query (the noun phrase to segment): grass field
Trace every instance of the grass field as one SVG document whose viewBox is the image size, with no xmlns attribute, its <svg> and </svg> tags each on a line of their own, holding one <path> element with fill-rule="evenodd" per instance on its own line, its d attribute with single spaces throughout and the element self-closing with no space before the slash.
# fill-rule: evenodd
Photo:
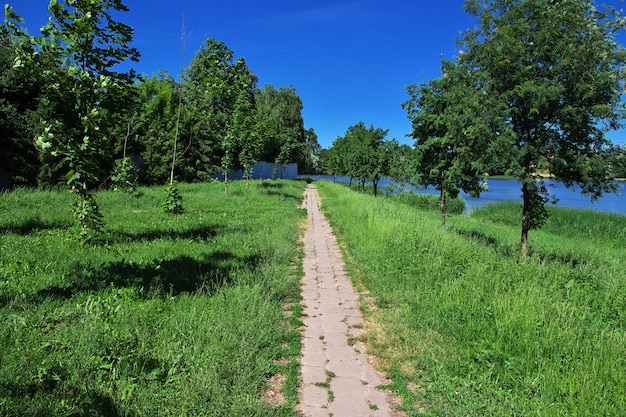
<svg viewBox="0 0 626 417">
<path fill-rule="evenodd" d="M 521 259 L 519 253 L 519 207 L 507 204 L 490 206 L 473 212 L 472 216 L 450 216 L 446 230 L 440 227 L 440 214 L 353 192 L 333 183 L 318 182 L 325 212 L 342 242 L 350 271 L 360 289 L 369 292 L 375 301 L 366 306 L 368 327 L 363 339 L 393 380 L 390 386 L 402 399 L 402 410 L 413 416 L 620 416 L 626 409 L 626 239 L 626 216 L 571 210 L 551 210 L 552 216 L 544 229 L 530 232 L 531 258 Z"/>
<path fill-rule="evenodd" d="M 69 193 L 20 190 L 0 195 L 0 416 L 292 416 L 297 399 L 299 337 L 299 235 L 306 213 L 299 207 L 305 182 L 254 182 L 249 188 L 238 182 L 231 183 L 227 196 L 221 184 L 180 185 L 186 214 L 173 217 L 162 212 L 163 187 L 139 189 L 143 195 L 138 199 L 122 193 L 104 192 L 97 196 L 107 225 L 103 244 L 83 247 L 67 232 L 72 223 Z"/>
</svg>

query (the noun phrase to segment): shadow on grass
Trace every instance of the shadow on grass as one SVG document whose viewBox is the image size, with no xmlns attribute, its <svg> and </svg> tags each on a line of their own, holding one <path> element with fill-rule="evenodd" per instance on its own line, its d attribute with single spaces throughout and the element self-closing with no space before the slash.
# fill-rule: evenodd
<svg viewBox="0 0 626 417">
<path fill-rule="evenodd" d="M 519 252 L 516 249 L 509 245 L 500 243 L 495 237 L 489 236 L 482 232 L 477 230 L 465 230 L 454 228 L 450 228 L 459 235 L 476 241 L 482 244 L 487 247 L 494 249 L 498 254 L 509 257 L 513 256 Z"/>
<path fill-rule="evenodd" d="M 31 218 L 19 223 L 7 225 L 0 227 L 0 231 L 9 234 L 15 234 L 23 236 L 36 232 L 45 230 L 64 229 L 71 227 L 71 223 L 60 221 L 43 221 L 37 218 Z"/>
<path fill-rule="evenodd" d="M 147 242 L 161 239 L 174 240 L 184 240 L 207 241 L 213 239 L 224 227 L 216 225 L 207 226 L 205 225 L 201 227 L 185 230 L 157 230 L 151 229 L 143 232 L 131 233 L 121 230 L 115 230 L 110 233 L 110 237 L 107 239 L 107 243 L 113 244 L 122 243 L 126 243 Z"/>
<path fill-rule="evenodd" d="M 56 415 L 59 410 L 55 410 L 54 404 L 58 405 L 63 401 L 68 401 L 68 397 L 74 408 L 73 416 L 88 416 L 103 417 L 134 416 L 126 410 L 122 410 L 111 397 L 102 395 L 94 391 L 84 392 L 65 386 L 61 392 L 55 380 L 53 384 L 45 380 L 43 384 L 32 383 L 28 384 L 10 383 L 12 384 L 0 383 L 0 393 L 4 401 L 4 407 L 0 407 L 0 409 L 7 412 L 6 416 L 45 417 Z"/>
<path fill-rule="evenodd" d="M 465 237 L 470 238 L 488 247 L 493 248 L 495 252 L 503 256 L 510 257 L 519 256 L 519 249 L 509 245 L 500 243 L 497 239 L 482 232 L 477 230 L 463 230 L 454 228 L 453 230 L 458 234 Z M 584 260 L 578 258 L 569 253 L 564 253 L 560 254 L 554 253 L 543 253 L 535 251 L 531 248 L 529 256 L 537 258 L 541 263 L 551 263 L 555 262 L 575 268 L 581 264 Z"/>
<path fill-rule="evenodd" d="M 135 288 L 144 298 L 152 297 L 156 294 L 165 295 L 178 295 L 182 293 L 194 293 L 200 290 L 211 294 L 222 286 L 232 284 L 236 275 L 233 271 L 252 270 L 257 268 L 262 259 L 258 255 L 241 257 L 229 252 L 217 251 L 200 260 L 187 256 L 181 256 L 174 259 L 155 259 L 145 263 L 136 262 L 123 259 L 119 261 L 93 265 L 75 262 L 70 265 L 67 272 L 69 284 L 62 286 L 51 286 L 26 297 L 28 303 L 42 303 L 46 298 L 69 299 L 82 292 L 98 291 L 112 286 L 118 288 Z M 5 307 L 15 297 L 5 296 L 0 299 L 0 306 Z"/>
</svg>

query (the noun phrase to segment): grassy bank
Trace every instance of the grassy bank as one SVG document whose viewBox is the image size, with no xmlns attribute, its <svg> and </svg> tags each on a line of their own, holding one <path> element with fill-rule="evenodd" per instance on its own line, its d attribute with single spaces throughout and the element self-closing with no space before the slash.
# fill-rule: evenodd
<svg viewBox="0 0 626 417">
<path fill-rule="evenodd" d="M 231 183 L 226 197 L 221 184 L 180 185 L 186 214 L 168 217 L 160 209 L 163 187 L 141 189 L 143 196 L 137 199 L 121 193 L 103 192 L 97 197 L 106 221 L 105 244 L 86 248 L 67 236 L 71 219 L 68 193 L 23 191 L 0 194 L 0 416 L 228 416 L 293 415 L 296 396 L 300 344 L 297 324 L 300 270 L 297 266 L 299 227 L 306 213 L 298 208 L 305 182 L 255 182 L 247 189 L 243 183 Z"/>
<path fill-rule="evenodd" d="M 456 216 L 448 220 L 450 227 L 442 231 L 438 214 L 357 193 L 328 182 L 319 182 L 323 208 L 349 254 L 348 266 L 361 289 L 370 291 L 376 301 L 368 309 L 367 318 L 370 330 L 364 336 L 370 352 L 376 354 L 394 382 L 390 385 L 402 398 L 402 409 L 412 416 L 618 416 L 626 409 L 626 260 L 624 256 L 626 217 L 571 210 L 555 210 L 549 223 L 543 230 L 531 232 L 532 257 L 526 261 L 519 258 L 519 226 L 515 207 L 501 205 L 475 211 L 471 217 Z"/>
</svg>

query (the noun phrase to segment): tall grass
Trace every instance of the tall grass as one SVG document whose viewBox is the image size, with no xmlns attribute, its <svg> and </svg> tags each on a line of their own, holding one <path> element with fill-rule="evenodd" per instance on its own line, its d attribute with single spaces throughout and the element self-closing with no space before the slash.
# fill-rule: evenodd
<svg viewBox="0 0 626 417">
<path fill-rule="evenodd" d="M 0 194 L 0 321 L 0 416 L 159 416 L 293 415 L 297 400 L 298 354 L 300 349 L 297 300 L 299 296 L 298 237 L 304 211 L 298 208 L 305 183 L 279 182 L 232 183 L 226 196 L 220 184 L 180 184 L 186 214 L 169 216 L 161 212 L 162 187 L 140 189 L 141 199 L 107 191 L 97 196 L 106 221 L 105 242 L 98 246 L 81 246 L 66 230 L 71 225 L 70 196 L 63 192 L 18 191 Z M 271 386 L 271 380 L 287 379 L 282 386 Z"/>
<path fill-rule="evenodd" d="M 458 416 L 618 416 L 626 409 L 626 292 L 624 248 L 620 241 L 626 218 L 617 216 L 601 240 L 593 230 L 602 230 L 606 217 L 595 213 L 567 214 L 555 210 L 546 229 L 531 232 L 532 258 L 520 260 L 518 222 L 507 223 L 513 212 L 491 208 L 494 212 L 452 217 L 446 230 L 440 228 L 438 214 L 355 193 L 331 183 L 318 183 L 323 199 L 323 207 L 335 230 L 339 233 L 349 260 L 349 267 L 361 289 L 369 291 L 376 301 L 367 309 L 368 331 L 364 336 L 370 352 L 378 356 L 392 379 L 390 386 L 403 398 L 401 408 L 409 415 Z M 581 222 L 584 216 L 587 225 L 568 226 L 568 222 Z"/>
</svg>

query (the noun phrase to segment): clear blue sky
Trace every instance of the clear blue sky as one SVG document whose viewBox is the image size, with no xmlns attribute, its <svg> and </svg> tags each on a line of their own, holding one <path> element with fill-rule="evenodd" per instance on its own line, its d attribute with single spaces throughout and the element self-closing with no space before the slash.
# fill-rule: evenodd
<svg viewBox="0 0 626 417">
<path fill-rule="evenodd" d="M 120 15 L 119 19 L 135 28 L 134 45 L 142 54 L 141 62 L 133 66 L 138 72 L 151 75 L 160 69 L 167 69 L 174 77 L 181 73 L 181 33 L 184 19 L 186 38 L 184 64 L 188 63 L 207 38 L 221 40 L 238 56 L 244 57 L 248 65 L 259 78 L 259 86 L 273 83 L 276 87 L 293 85 L 298 91 L 304 105 L 303 114 L 306 128 L 314 128 L 323 147 L 327 147 L 350 126 L 359 122 L 390 130 L 387 139 L 395 138 L 404 143 L 413 143 L 406 136 L 410 131 L 410 124 L 401 105 L 408 98 L 405 87 L 409 84 L 423 82 L 439 76 L 441 58 L 453 59 L 456 54 L 456 40 L 461 32 L 475 25 L 462 8 L 463 0 L 319 0 L 297 1 L 230 0 L 226 1 L 194 0 L 124 0 L 131 12 Z M 9 2 L 16 12 L 23 16 L 33 36 L 48 19 L 47 0 L 14 0 Z M 626 134 L 622 131 L 608 135 L 616 142 L 624 143 Z M 624 4 L 619 0 L 609 0 L 620 7 Z"/>
</svg>

